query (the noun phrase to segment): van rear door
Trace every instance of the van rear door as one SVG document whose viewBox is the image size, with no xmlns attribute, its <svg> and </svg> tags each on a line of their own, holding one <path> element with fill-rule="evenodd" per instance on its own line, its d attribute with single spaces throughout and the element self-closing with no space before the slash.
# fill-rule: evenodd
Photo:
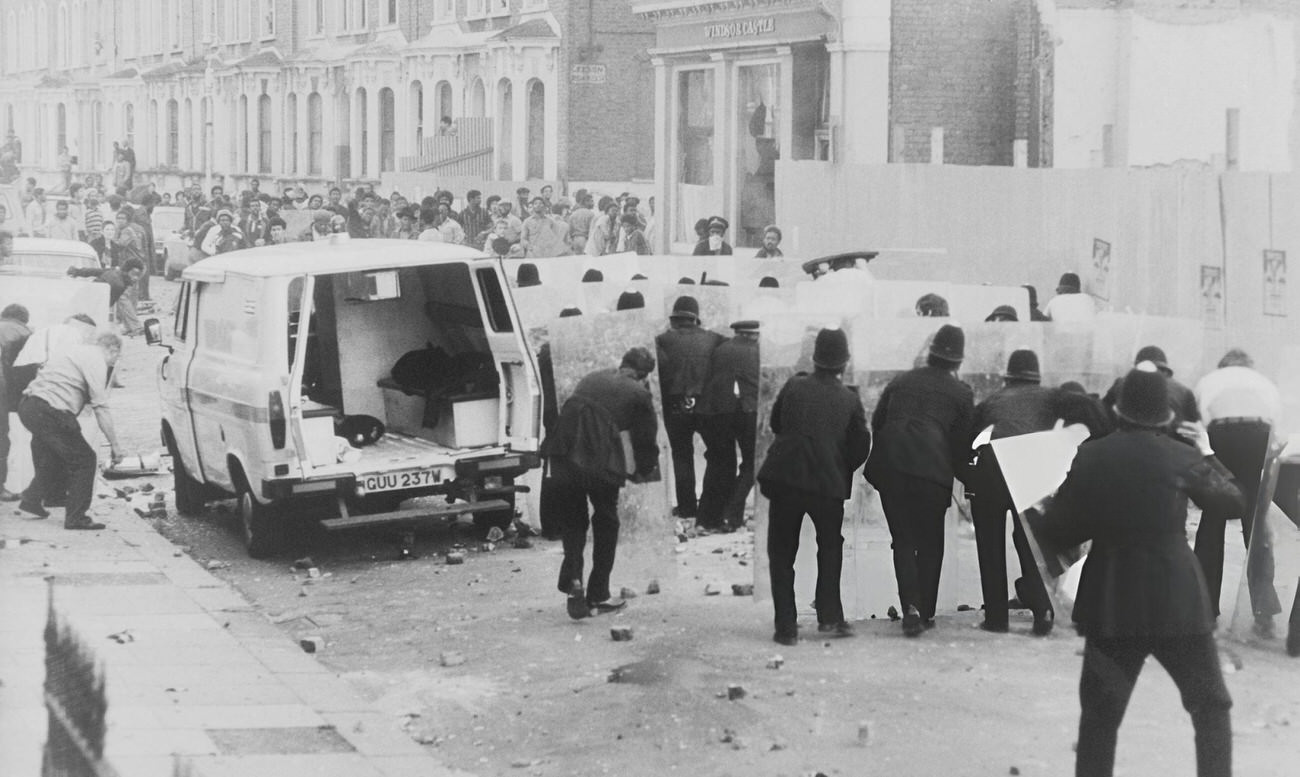
<svg viewBox="0 0 1300 777">
<path fill-rule="evenodd" d="M 534 452 L 538 450 L 541 432 L 542 399 L 537 367 L 532 352 L 528 347 L 499 261 L 481 261 L 473 264 L 474 284 L 486 325 L 486 336 L 501 376 L 502 392 L 501 430 L 499 438 L 514 451 Z"/>
</svg>

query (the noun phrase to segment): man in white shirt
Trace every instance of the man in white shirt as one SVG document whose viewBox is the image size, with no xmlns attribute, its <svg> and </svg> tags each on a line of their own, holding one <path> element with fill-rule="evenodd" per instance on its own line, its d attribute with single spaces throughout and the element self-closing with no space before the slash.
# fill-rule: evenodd
<svg viewBox="0 0 1300 777">
<path fill-rule="evenodd" d="M 1245 544 L 1250 547 L 1260 481 L 1268 455 L 1272 428 L 1281 413 L 1280 392 L 1270 380 L 1254 369 L 1251 357 L 1243 350 L 1234 348 L 1228 351 L 1215 369 L 1197 383 L 1194 392 L 1203 421 L 1207 424 L 1210 444 L 1219 460 L 1233 473 L 1246 499 L 1245 511 L 1238 516 L 1211 509 L 1203 510 L 1195 541 L 1195 550 L 1205 576 L 1214 612 L 1218 616 L 1223 570 L 1226 521 L 1240 519 Z M 1273 616 L 1282 611 L 1273 583 L 1273 559 L 1271 547 L 1263 547 L 1248 556 L 1247 577 L 1257 635 L 1269 639 L 1275 637 Z"/>
<path fill-rule="evenodd" d="M 55 210 L 53 215 L 45 224 L 46 237 L 67 240 L 77 240 L 79 231 L 77 221 L 70 216 L 70 207 L 68 201 L 58 201 L 55 205 Z"/>
<path fill-rule="evenodd" d="M 1074 273 L 1063 273 L 1056 289 L 1057 295 L 1049 301 L 1042 311 L 1051 321 L 1093 321 L 1097 311 L 1095 302 L 1090 295 L 1082 293 L 1079 276 Z"/>
<path fill-rule="evenodd" d="M 66 478 L 67 492 L 64 528 L 71 530 L 103 530 L 104 524 L 95 522 L 86 514 L 91 504 L 97 456 L 82 434 L 77 417 L 87 404 L 91 406 L 99 426 L 110 445 L 112 459 L 115 463 L 123 457 L 108 404 L 108 379 L 110 370 L 120 357 L 122 341 L 115 333 L 103 333 L 93 345 L 77 345 L 47 361 L 25 392 L 18 409 L 19 418 L 32 434 L 32 450 L 35 475 L 18 505 L 19 511 L 43 519 L 49 515 L 42 505 L 49 489 Z"/>
</svg>

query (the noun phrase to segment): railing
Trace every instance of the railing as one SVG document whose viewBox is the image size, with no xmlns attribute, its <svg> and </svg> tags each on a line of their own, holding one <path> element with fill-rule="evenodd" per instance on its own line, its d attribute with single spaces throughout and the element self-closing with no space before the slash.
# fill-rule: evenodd
<svg viewBox="0 0 1300 777">
<path fill-rule="evenodd" d="M 55 611 L 51 585 L 45 636 L 45 700 L 48 713 L 48 734 L 41 777 L 117 777 L 117 771 L 103 759 L 107 705 L 102 671 L 91 649 Z"/>
<path fill-rule="evenodd" d="M 441 176 L 463 176 L 484 179 L 492 179 L 493 123 L 491 118 L 462 118 L 454 127 L 454 134 L 437 134 L 423 139 L 419 155 L 401 158 L 399 169 L 405 172 L 434 172 Z"/>
</svg>

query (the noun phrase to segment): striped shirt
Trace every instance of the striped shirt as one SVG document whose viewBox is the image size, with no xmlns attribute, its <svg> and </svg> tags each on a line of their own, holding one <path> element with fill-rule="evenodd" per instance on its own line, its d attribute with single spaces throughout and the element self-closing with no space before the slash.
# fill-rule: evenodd
<svg viewBox="0 0 1300 777">
<path fill-rule="evenodd" d="M 98 207 L 87 208 L 84 217 L 84 227 L 88 241 L 102 236 L 104 221 L 104 216 Z"/>
</svg>

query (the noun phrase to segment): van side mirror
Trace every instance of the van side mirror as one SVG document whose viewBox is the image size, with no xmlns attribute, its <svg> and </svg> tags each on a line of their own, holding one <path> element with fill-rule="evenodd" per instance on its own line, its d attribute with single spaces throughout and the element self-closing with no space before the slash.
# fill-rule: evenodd
<svg viewBox="0 0 1300 777">
<path fill-rule="evenodd" d="M 155 318 L 149 318 L 144 321 L 144 328 L 145 338 L 148 345 L 153 346 L 162 344 L 162 333 L 161 324 L 159 320 Z"/>
</svg>

